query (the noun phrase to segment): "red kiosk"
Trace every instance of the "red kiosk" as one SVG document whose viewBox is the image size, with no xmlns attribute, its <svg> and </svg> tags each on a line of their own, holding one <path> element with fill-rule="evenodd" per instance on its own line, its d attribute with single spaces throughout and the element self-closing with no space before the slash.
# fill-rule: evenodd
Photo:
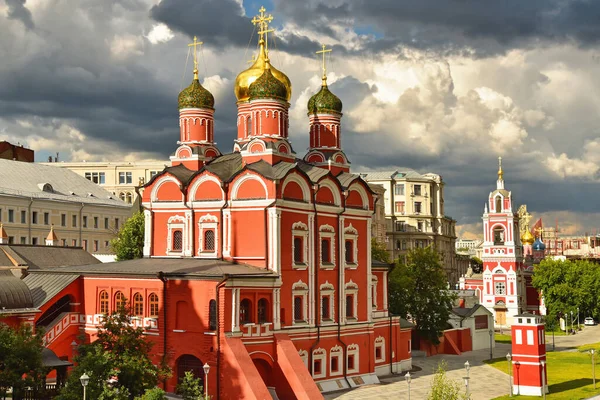
<svg viewBox="0 0 600 400">
<path fill-rule="evenodd" d="M 514 378 L 513 383 L 513 393 L 522 395 L 543 396 L 543 387 L 548 394 L 546 366 L 545 327 L 541 316 L 535 314 L 525 313 L 523 314 L 515 315 L 512 327 L 512 356 L 513 374 Z"/>
</svg>

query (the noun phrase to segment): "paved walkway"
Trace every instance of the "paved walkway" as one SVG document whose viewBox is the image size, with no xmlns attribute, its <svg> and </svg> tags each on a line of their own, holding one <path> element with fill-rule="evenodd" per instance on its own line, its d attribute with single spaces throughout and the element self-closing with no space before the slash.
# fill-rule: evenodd
<svg viewBox="0 0 600 400">
<path fill-rule="evenodd" d="M 411 400 L 426 400 L 435 369 L 440 361 L 445 360 L 448 366 L 447 377 L 462 383 L 465 375 L 464 363 L 468 360 L 471 366 L 470 375 L 470 391 L 472 399 L 486 400 L 509 394 L 509 375 L 482 363 L 489 358 L 489 349 L 471 352 L 465 353 L 459 356 L 453 355 L 439 355 L 431 357 L 413 357 L 413 366 L 421 369 L 411 373 Z M 347 391 L 325 394 L 325 399 L 353 400 L 364 399 L 390 399 L 399 400 L 408 399 L 408 386 L 403 376 L 395 376 L 381 379 L 382 384 L 365 386 Z M 564 336 L 555 336 L 555 343 L 556 351 L 568 351 L 577 346 L 600 341 L 600 325 L 592 327 L 587 327 L 576 335 Z M 510 352 L 512 347 L 508 344 L 496 343 L 493 357 L 500 357 Z M 552 339 L 550 334 L 547 338 L 547 350 L 552 352 Z"/>
</svg>

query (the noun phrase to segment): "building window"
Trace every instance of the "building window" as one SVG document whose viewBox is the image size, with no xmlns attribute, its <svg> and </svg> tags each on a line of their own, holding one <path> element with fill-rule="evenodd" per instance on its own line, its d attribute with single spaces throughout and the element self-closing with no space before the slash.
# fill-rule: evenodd
<svg viewBox="0 0 600 400">
<path fill-rule="evenodd" d="M 314 375 L 321 375 L 322 373 L 322 361 L 320 360 L 314 360 L 314 366 L 313 371 Z"/>
<path fill-rule="evenodd" d="M 494 245 L 503 245 L 505 236 L 504 235 L 504 228 L 500 226 L 494 228 L 493 232 L 494 236 Z"/>
<path fill-rule="evenodd" d="M 395 191 L 395 195 L 398 196 L 403 196 L 405 195 L 404 186 L 403 184 L 396 184 L 394 189 Z"/>
<path fill-rule="evenodd" d="M 352 295 L 346 295 L 346 305 L 345 303 L 346 311 L 346 317 L 349 318 L 354 318 L 354 296 Z"/>
<path fill-rule="evenodd" d="M 211 299 L 209 303 L 209 330 L 213 331 L 217 329 L 217 305 L 216 300 L 212 299 Z"/>
<path fill-rule="evenodd" d="M 331 262 L 331 243 L 329 238 L 323 238 L 325 239 L 321 239 L 321 260 L 323 264 L 330 264 Z"/>
<path fill-rule="evenodd" d="M 71 245 L 74 247 L 78 246 L 77 245 L 77 241 L 76 239 L 72 239 Z"/>
<path fill-rule="evenodd" d="M 105 184 L 105 173 L 103 172 L 86 172 L 85 174 L 85 178 L 97 184 Z"/>
<path fill-rule="evenodd" d="M 206 230 L 204 233 L 204 250 L 207 251 L 214 251 L 215 249 L 215 231 L 211 229 L 212 230 Z"/>
<path fill-rule="evenodd" d="M 98 240 L 94 240 L 93 243 L 93 250 L 94 252 L 98 252 L 99 250 L 99 242 Z"/>
<path fill-rule="evenodd" d="M 358 260 L 358 248 L 357 244 L 358 240 L 358 231 L 351 225 L 347 226 L 349 227 L 344 228 L 344 243 L 345 263 L 345 267 L 350 268 L 357 268 Z"/>
<path fill-rule="evenodd" d="M 36 237 L 32 237 L 32 244 L 34 245 L 38 245 L 38 238 Z"/>
<path fill-rule="evenodd" d="M 157 172 L 159 171 L 150 171 L 150 178 L 152 178 L 159 173 Z"/>
<path fill-rule="evenodd" d="M 87 228 L 87 216 L 83 216 L 83 220 L 82 224 L 83 228 Z"/>
<path fill-rule="evenodd" d="M 358 303 L 358 285 L 351 280 L 344 286 L 346 295 L 345 300 L 345 315 L 346 319 L 357 319 Z"/>
<path fill-rule="evenodd" d="M 77 227 L 77 217 L 78 216 L 74 215 L 72 217 L 72 227 Z"/>
<path fill-rule="evenodd" d="M 346 263 L 354 263 L 354 248 L 353 241 L 351 240 L 346 240 L 345 243 L 345 255 Z"/>
<path fill-rule="evenodd" d="M 133 200 L 132 199 L 132 194 L 129 192 L 127 192 L 126 197 L 126 203 L 131 204 L 132 204 Z"/>
<path fill-rule="evenodd" d="M 119 228 L 119 218 L 115 218 L 115 229 L 118 230 Z"/>
<path fill-rule="evenodd" d="M 342 373 L 341 362 L 343 354 L 342 346 L 337 345 L 332 347 L 329 353 L 330 355 L 330 375 L 338 375 Z"/>
<path fill-rule="evenodd" d="M 422 211 L 422 203 L 420 202 L 414 202 L 414 210 L 415 214 L 420 214 Z"/>
<path fill-rule="evenodd" d="M 182 251 L 183 245 L 183 234 L 181 230 L 175 230 L 173 233 L 173 241 L 172 250 L 175 251 Z"/>
<path fill-rule="evenodd" d="M 82 239 L 82 247 L 86 252 L 88 249 L 88 240 L 84 239 L 83 241 Z"/>
<path fill-rule="evenodd" d="M 65 239 L 61 239 L 61 243 L 63 247 L 66 247 L 67 245 L 67 240 Z"/>
<path fill-rule="evenodd" d="M 124 295 L 121 291 L 117 291 L 115 295 L 115 308 L 116 310 L 120 310 L 121 308 L 125 307 L 126 303 L 126 300 Z"/>
<path fill-rule="evenodd" d="M 26 223 L 26 218 L 27 214 L 26 211 L 22 210 L 21 213 L 21 223 L 24 224 Z"/>
<path fill-rule="evenodd" d="M 312 363 L 313 363 L 312 369 L 312 373 L 314 378 L 320 378 L 325 377 L 327 373 L 326 362 L 326 354 L 327 354 L 326 350 L 322 348 L 318 348 L 313 351 Z"/>
<path fill-rule="evenodd" d="M 67 215 L 65 214 L 61 214 L 61 226 L 66 227 L 66 219 Z"/>
<path fill-rule="evenodd" d="M 245 324 L 250 323 L 252 322 L 251 313 L 251 301 L 248 299 L 243 299 L 240 303 L 240 314 L 239 316 L 240 324 Z"/>
<path fill-rule="evenodd" d="M 322 307 L 321 311 L 322 315 L 321 316 L 323 320 L 329 320 L 331 319 L 330 310 L 330 297 L 326 295 L 327 296 L 322 296 L 321 303 L 321 307 Z"/>
<path fill-rule="evenodd" d="M 20 244 L 26 244 L 27 242 L 27 238 L 22 236 L 21 238 L 20 236 Z"/>
<path fill-rule="evenodd" d="M 96 217 L 93 217 L 93 224 L 95 229 L 98 229 L 99 227 L 99 221 L 98 217 L 94 216 Z"/>
<path fill-rule="evenodd" d="M 495 285 L 495 294 L 498 295 L 505 295 L 506 293 L 506 286 L 504 282 L 496 282 Z"/>
<path fill-rule="evenodd" d="M 104 229 L 108 230 L 109 228 L 109 219 L 110 218 L 106 217 L 104 219 Z"/>
<path fill-rule="evenodd" d="M 395 209 L 396 213 L 404 214 L 405 212 L 405 202 L 403 201 L 399 201 L 395 203 Z"/>
<path fill-rule="evenodd" d="M 132 172 L 119 172 L 119 184 L 132 184 Z"/>
<path fill-rule="evenodd" d="M 403 232 L 407 231 L 406 230 L 406 226 L 405 221 L 396 221 L 395 226 L 396 224 L 396 231 Z"/>
<path fill-rule="evenodd" d="M 320 286 L 321 321 L 332 322 L 335 308 L 334 303 L 334 288 L 332 284 L 326 282 Z"/>
<path fill-rule="evenodd" d="M 406 240 L 402 240 L 401 243 L 401 249 L 403 250 L 407 250 L 407 242 Z"/>
<path fill-rule="evenodd" d="M 347 347 L 347 373 L 353 373 L 358 372 L 359 368 L 359 348 L 357 344 L 352 344 Z"/>
<path fill-rule="evenodd" d="M 423 232 L 423 228 L 424 224 L 423 221 L 418 221 L 417 224 L 417 228 L 419 232 Z"/>
<path fill-rule="evenodd" d="M 488 329 L 488 316 L 486 315 L 478 315 L 480 316 L 475 316 L 475 329 Z"/>
<path fill-rule="evenodd" d="M 139 292 L 134 294 L 133 299 L 133 312 L 135 316 L 139 316 L 139 317 L 143 316 L 144 308 L 144 302 L 143 297 Z"/>
<path fill-rule="evenodd" d="M 501 196 L 497 196 L 495 200 L 495 211 L 496 213 L 500 213 L 502 210 L 502 201 Z"/>
<path fill-rule="evenodd" d="M 353 354 L 352 355 L 348 355 L 348 361 L 347 366 L 348 364 L 348 370 L 352 370 L 355 369 L 355 358 Z"/>
<path fill-rule="evenodd" d="M 125 202 L 125 193 L 123 192 L 122 191 L 119 195 L 119 199 L 124 202 Z"/>
<path fill-rule="evenodd" d="M 268 304 L 268 300 L 264 298 L 262 298 L 257 302 L 258 323 L 264 323 L 269 322 L 268 312 L 269 310 Z"/>
<path fill-rule="evenodd" d="M 32 213 L 32 223 L 34 224 L 38 224 L 38 212 L 34 211 Z"/>
<path fill-rule="evenodd" d="M 414 185 L 414 195 L 417 196 L 421 196 L 422 194 L 422 189 L 421 185 Z"/>
<path fill-rule="evenodd" d="M 375 362 L 384 362 L 385 360 L 385 350 L 384 352 L 385 346 L 385 341 L 384 337 L 380 336 L 374 341 L 375 347 Z"/>
<path fill-rule="evenodd" d="M 308 226 L 302 222 L 298 221 L 292 225 L 292 242 L 293 248 L 292 255 L 293 253 L 292 265 L 297 268 L 302 269 L 306 269 L 307 265 L 308 255 L 308 246 L 309 242 L 308 237 Z"/>
<path fill-rule="evenodd" d="M 338 367 L 339 356 L 332 356 L 330 366 L 331 364 L 331 371 L 332 373 L 336 373 L 339 372 L 339 365 Z"/>
<path fill-rule="evenodd" d="M 8 243 L 10 244 L 14 244 L 14 238 L 15 240 L 14 236 L 9 236 L 9 238 Z"/>
<path fill-rule="evenodd" d="M 303 296 L 294 296 L 294 321 L 297 322 L 303 322 L 304 320 L 303 307 Z"/>
<path fill-rule="evenodd" d="M 104 241 L 104 247 L 108 249 L 109 247 L 109 241 Z"/>
<path fill-rule="evenodd" d="M 100 292 L 99 299 L 99 306 L 100 314 L 108 314 L 109 310 L 109 297 L 108 292 L 104 290 Z"/>
<path fill-rule="evenodd" d="M 303 250 L 303 242 L 302 237 L 294 237 L 294 243 L 293 241 L 294 251 L 294 262 L 295 264 L 299 264 L 304 263 Z"/>
<path fill-rule="evenodd" d="M 50 218 L 50 214 L 47 212 L 45 212 L 44 215 L 44 223 L 45 225 L 49 225 Z"/>
<path fill-rule="evenodd" d="M 159 301 L 158 297 L 156 293 L 151 293 L 149 296 L 149 317 L 154 318 L 158 318 L 159 310 Z"/>
<path fill-rule="evenodd" d="M 12 209 L 8 209 L 8 222 L 10 223 L 14 223 L 14 210 Z"/>
</svg>

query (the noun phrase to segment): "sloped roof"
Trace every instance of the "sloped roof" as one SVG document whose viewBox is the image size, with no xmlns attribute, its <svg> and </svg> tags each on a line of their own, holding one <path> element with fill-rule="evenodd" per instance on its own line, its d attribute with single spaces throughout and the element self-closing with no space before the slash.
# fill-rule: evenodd
<svg viewBox="0 0 600 400">
<path fill-rule="evenodd" d="M 7 265 L 0 265 L 0 266 L 27 266 L 29 271 L 36 269 L 63 266 L 68 266 L 90 264 L 101 264 L 101 262 L 92 255 L 81 248 L 75 247 L 45 246 L 9 244 L 11 245 L 0 245 L 0 262 L 4 261 L 1 254 L 5 253 L 17 262 L 17 265 L 11 262 Z"/>
<path fill-rule="evenodd" d="M 452 309 L 452 313 L 464 318 L 470 317 L 471 316 L 480 309 L 483 309 L 487 314 L 492 315 L 492 313 L 488 310 L 484 306 L 480 304 L 477 304 L 470 308 L 468 308 L 456 307 Z"/>
<path fill-rule="evenodd" d="M 405 170 L 382 171 L 360 172 L 359 175 L 367 181 L 387 180 L 396 179 L 425 179 L 430 180 L 432 178 L 412 170 Z"/>
<path fill-rule="evenodd" d="M 28 274 L 23 280 L 29 289 L 31 293 L 34 306 L 39 308 L 54 297 L 71 283 L 77 279 L 80 276 L 76 274 L 41 274 Z"/>
<path fill-rule="evenodd" d="M 115 197 L 98 185 L 68 169 L 36 163 L 22 162 L 0 159 L 0 194 L 23 197 L 29 197 L 52 200 L 92 204 L 110 205 L 116 207 L 128 208 L 132 206 Z"/>
<path fill-rule="evenodd" d="M 18 278 L 9 270 L 0 270 L 0 311 L 20 310 L 33 308 L 33 301 L 32 296 L 28 287 L 23 281 Z"/>
<path fill-rule="evenodd" d="M 159 272 L 168 275 L 192 278 L 221 278 L 224 274 L 235 275 L 248 275 L 272 277 L 278 277 L 275 273 L 269 270 L 244 264 L 237 264 L 217 259 L 169 258 L 143 258 L 117 262 L 86 265 L 58 267 L 36 271 L 32 271 L 31 275 L 39 274 L 52 274 L 59 273 L 91 276 L 104 275 L 110 275 L 114 276 L 121 275 L 147 277 L 156 277 Z"/>
</svg>

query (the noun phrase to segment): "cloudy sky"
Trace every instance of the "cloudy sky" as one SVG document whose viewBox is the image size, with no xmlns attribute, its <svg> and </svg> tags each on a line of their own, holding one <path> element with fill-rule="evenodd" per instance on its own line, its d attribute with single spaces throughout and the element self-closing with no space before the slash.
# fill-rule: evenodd
<svg viewBox="0 0 600 400">
<path fill-rule="evenodd" d="M 256 50 L 256 34 L 250 20 L 262 4 L 275 16 L 276 37 L 271 46 L 273 63 L 290 77 L 294 87 L 291 102 L 291 137 L 297 154 L 303 155 L 308 144 L 306 102 L 319 87 L 320 63 L 314 52 L 324 43 L 333 48 L 328 77 L 331 89 L 344 101 L 343 144 L 355 170 L 410 169 L 441 174 L 446 182 L 446 213 L 458 220 L 460 237 L 481 233 L 481 215 L 486 197 L 495 184 L 498 155 L 503 157 L 506 183 L 517 203 L 526 203 L 535 218 L 542 216 L 546 225 L 558 222 L 564 233 L 594 232 L 600 225 L 600 123 L 600 2 L 589 0 L 508 0 L 492 2 L 477 0 L 199 0 L 0 0 L 0 138 L 32 147 L 39 162 L 58 151 L 64 161 L 166 159 L 178 139 L 177 93 L 191 81 L 191 62 L 186 63 L 190 38 L 195 35 L 205 42 L 200 70 L 204 84 L 216 97 L 216 138 L 221 151 L 230 151 L 235 133 L 235 100 L 232 83 Z"/>
</svg>

